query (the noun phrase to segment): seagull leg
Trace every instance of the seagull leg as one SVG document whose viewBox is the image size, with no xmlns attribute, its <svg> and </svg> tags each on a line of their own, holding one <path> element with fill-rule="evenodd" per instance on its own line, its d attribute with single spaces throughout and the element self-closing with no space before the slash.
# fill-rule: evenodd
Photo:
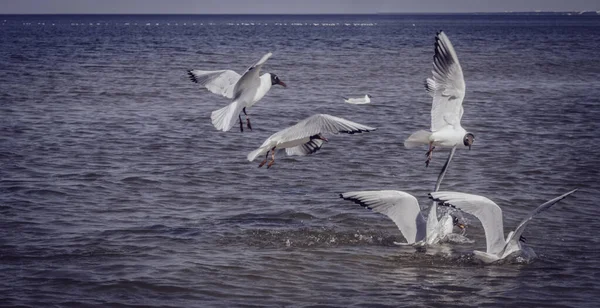
<svg viewBox="0 0 600 308">
<path fill-rule="evenodd" d="M 243 131 L 243 123 L 241 117 L 241 115 L 238 115 L 240 124 L 240 129 L 242 133 Z"/>
<path fill-rule="evenodd" d="M 270 168 L 275 162 L 274 156 L 275 154 L 275 147 L 273 147 L 271 151 L 272 151 L 271 160 L 267 166 L 267 168 Z"/>
<path fill-rule="evenodd" d="M 270 150 L 268 151 L 267 152 L 265 158 L 259 165 L 258 167 L 260 168 L 261 167 L 267 162 L 268 157 L 269 153 L 271 150 Z"/>
<path fill-rule="evenodd" d="M 432 158 L 432 154 L 434 149 L 435 149 L 435 146 L 433 146 L 433 142 L 430 142 L 429 147 L 429 149 L 426 154 L 427 158 L 426 162 L 426 166 L 427 168 Z"/>
<path fill-rule="evenodd" d="M 243 111 L 246 117 L 246 120 L 248 129 L 252 130 L 252 129 L 251 125 L 250 120 L 247 113 L 246 114 L 246 110 L 244 106 Z"/>
</svg>

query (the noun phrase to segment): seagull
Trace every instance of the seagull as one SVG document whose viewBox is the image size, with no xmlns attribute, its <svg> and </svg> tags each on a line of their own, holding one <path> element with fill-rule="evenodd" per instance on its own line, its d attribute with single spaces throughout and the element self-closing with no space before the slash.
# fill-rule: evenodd
<svg viewBox="0 0 600 308">
<path fill-rule="evenodd" d="M 328 139 L 323 136 L 324 133 L 332 133 L 330 134 L 345 133 L 352 134 L 373 131 L 377 129 L 375 128 L 356 123 L 345 119 L 325 114 L 316 114 L 305 119 L 292 126 L 275 133 L 265 140 L 261 147 L 249 153 L 247 157 L 249 161 L 253 161 L 258 156 L 266 153 L 265 159 L 260 163 L 259 167 L 262 167 L 267 161 L 268 156 L 271 151 L 271 160 L 266 168 L 271 167 L 274 163 L 275 152 L 279 149 L 286 149 L 287 155 L 291 156 L 295 155 L 302 156 L 311 154 L 317 152 Z"/>
<path fill-rule="evenodd" d="M 474 141 L 474 134 L 468 132 L 461 126 L 460 121 L 464 112 L 462 105 L 465 94 L 465 84 L 462 70 L 455 51 L 450 41 L 444 32 L 440 31 L 436 34 L 435 50 L 432 73 L 434 77 L 426 79 L 425 88 L 433 98 L 431 114 L 431 131 L 421 130 L 414 133 L 404 141 L 405 148 L 411 148 L 423 145 L 430 145 L 427 154 L 426 167 L 430 163 L 435 147 L 444 148 L 453 148 L 462 144 L 470 149 Z"/>
<path fill-rule="evenodd" d="M 231 70 L 206 71 L 198 70 L 192 70 L 188 71 L 189 78 L 194 82 L 200 85 L 213 93 L 223 96 L 232 100 L 230 104 L 223 108 L 212 112 L 211 116 L 212 124 L 219 130 L 228 131 L 234 126 L 237 117 L 240 123 L 240 129 L 243 133 L 243 124 L 240 113 L 243 111 L 246 117 L 246 122 L 248 129 L 252 128 L 246 109 L 252 106 L 265 96 L 270 89 L 272 85 L 288 86 L 275 74 L 271 73 L 266 73 L 261 76 L 259 74 L 263 64 L 273 55 L 269 52 L 262 57 L 257 63 L 248 68 L 242 76 Z"/>
<path fill-rule="evenodd" d="M 342 97 L 346 103 L 353 104 L 367 104 L 371 103 L 371 100 L 372 96 L 368 94 L 367 93 L 364 97 L 358 98 L 350 98 Z"/>
<path fill-rule="evenodd" d="M 382 190 L 378 191 L 353 191 L 340 194 L 340 197 L 346 200 L 352 201 L 364 207 L 387 216 L 395 223 L 408 243 L 395 243 L 399 245 L 407 245 L 420 246 L 437 244 L 449 234 L 453 232 L 453 227 L 456 226 L 463 230 L 465 229 L 464 224 L 460 223 L 457 218 L 449 214 L 444 215 L 439 222 L 433 223 L 426 221 L 422 213 L 417 199 L 412 195 L 403 191 L 391 190 Z"/>
<path fill-rule="evenodd" d="M 538 214 L 548 209 L 556 203 L 577 191 L 576 189 L 550 200 L 539 206 L 534 210 L 524 219 L 520 223 L 515 230 L 510 232 L 505 240 L 504 236 L 502 210 L 496 203 L 485 197 L 477 195 L 455 192 L 433 192 L 429 194 L 431 198 L 442 205 L 450 206 L 456 208 L 473 215 L 481 221 L 486 237 L 486 241 L 487 247 L 486 252 L 478 251 L 474 251 L 474 256 L 486 263 L 489 263 L 503 259 L 514 253 L 521 251 L 523 248 L 521 244 L 524 240 L 522 234 L 529 221 Z"/>
</svg>

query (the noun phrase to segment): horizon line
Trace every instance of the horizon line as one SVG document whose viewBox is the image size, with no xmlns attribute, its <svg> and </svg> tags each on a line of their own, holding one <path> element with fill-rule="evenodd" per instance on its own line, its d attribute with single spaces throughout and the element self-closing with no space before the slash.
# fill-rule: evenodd
<svg viewBox="0 0 600 308">
<path fill-rule="evenodd" d="M 600 14 L 600 11 L 591 10 L 575 11 L 539 11 L 507 11 L 457 12 L 386 12 L 364 13 L 0 13 L 0 15 L 186 15 L 193 16 L 198 15 L 205 16 L 234 15 L 238 15 L 242 16 L 247 15 L 261 15 L 265 16 L 288 15 L 357 15 L 458 15 L 481 14 L 545 14 L 568 13 L 593 13 Z"/>
</svg>

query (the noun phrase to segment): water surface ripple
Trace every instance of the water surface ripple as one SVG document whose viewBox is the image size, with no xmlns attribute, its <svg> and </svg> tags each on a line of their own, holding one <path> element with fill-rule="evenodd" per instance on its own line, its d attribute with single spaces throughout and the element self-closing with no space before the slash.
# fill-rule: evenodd
<svg viewBox="0 0 600 308">
<path fill-rule="evenodd" d="M 596 150 L 600 128 L 599 46 L 600 18 L 593 16 L 172 16 L 73 16 L 0 16 L 0 306 L 43 307 L 97 307 L 320 306 L 336 307 L 479 306 L 594 307 L 600 287 L 598 183 L 600 156 Z M 475 218 L 465 215 L 473 243 L 449 244 L 424 252 L 392 244 L 403 239 L 391 220 L 339 199 L 338 193 L 359 189 L 398 189 L 414 194 L 425 207 L 446 153 L 436 153 L 429 169 L 424 167 L 425 149 L 405 150 L 401 143 L 412 131 L 428 128 L 430 100 L 423 88 L 423 80 L 430 75 L 435 31 L 444 29 L 454 44 L 462 64 L 467 86 L 463 126 L 477 136 L 472 151 L 459 150 L 441 188 L 484 195 L 502 205 L 506 228 L 514 228 L 527 213 L 541 203 L 578 186 L 581 190 L 532 222 L 524 236 L 540 257 L 530 263 L 513 262 L 484 266 L 473 259 L 470 251 L 486 247 L 482 227 Z M 269 50 L 275 53 L 263 69 L 278 74 L 290 87 L 274 89 L 251 110 L 254 131 L 219 133 L 210 124 L 210 112 L 223 106 L 227 100 L 198 90 L 187 78 L 186 69 L 233 69 L 240 72 Z M 279 157 L 273 169 L 259 169 L 244 158 L 270 134 L 315 113 L 329 113 L 379 128 L 368 134 L 333 136 L 323 149 L 312 157 Z M 361 106 L 342 103 L 340 96 L 358 96 L 372 94 L 372 105 Z"/>
</svg>

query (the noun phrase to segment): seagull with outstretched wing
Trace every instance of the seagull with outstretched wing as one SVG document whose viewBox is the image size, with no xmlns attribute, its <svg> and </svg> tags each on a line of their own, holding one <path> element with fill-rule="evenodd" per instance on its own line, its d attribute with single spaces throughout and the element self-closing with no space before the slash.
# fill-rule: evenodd
<svg viewBox="0 0 600 308">
<path fill-rule="evenodd" d="M 390 190 L 381 190 L 379 191 L 353 191 L 340 194 L 340 197 L 346 200 L 352 201 L 375 212 L 388 216 L 396 225 L 406 240 L 406 244 L 395 243 L 401 245 L 411 245 L 420 246 L 437 244 L 453 231 L 454 226 L 465 229 L 464 224 L 460 223 L 456 217 L 449 214 L 444 215 L 438 222 L 437 217 L 434 223 L 425 219 L 422 213 L 417 199 L 412 195 L 402 191 Z"/>
<path fill-rule="evenodd" d="M 243 124 L 240 113 L 243 111 L 246 116 L 246 122 L 248 129 L 252 128 L 246 109 L 254 105 L 267 94 L 273 84 L 288 87 L 278 76 L 272 73 L 266 73 L 259 77 L 262 66 L 273 53 L 267 53 L 255 64 L 247 69 L 245 73 L 241 75 L 231 70 L 206 71 L 198 70 L 189 70 L 188 74 L 191 80 L 213 93 L 223 96 L 232 100 L 230 104 L 223 108 L 212 112 L 211 117 L 212 123 L 218 130 L 229 131 L 239 118 L 240 129 L 243 133 Z"/>
<path fill-rule="evenodd" d="M 271 154 L 271 160 L 266 168 L 270 167 L 274 164 L 275 152 L 279 149 L 285 149 L 288 156 L 296 155 L 301 156 L 309 155 L 318 151 L 328 139 L 324 137 L 325 133 L 333 134 L 344 133 L 352 134 L 373 131 L 377 129 L 341 118 L 325 114 L 316 114 L 305 119 L 292 126 L 275 133 L 265 140 L 263 144 L 257 149 L 249 153 L 247 157 L 249 161 L 253 161 L 260 155 L 266 154 L 265 158 L 258 167 L 262 167 L 267 161 L 270 152 Z"/>
<path fill-rule="evenodd" d="M 444 32 L 440 31 L 436 36 L 433 66 L 433 78 L 426 79 L 425 88 L 433 98 L 431 113 L 431 131 L 421 130 L 414 133 L 404 142 L 405 147 L 410 148 L 422 145 L 430 145 L 427 154 L 426 167 L 430 164 L 434 148 L 454 148 L 461 145 L 471 147 L 474 141 L 474 135 L 463 128 L 460 122 L 464 112 L 462 105 L 465 95 L 465 84 L 462 69 L 453 46 Z"/>
<path fill-rule="evenodd" d="M 561 200 L 577 191 L 576 189 L 546 202 L 535 209 L 519 224 L 515 230 L 510 232 L 506 238 L 504 238 L 504 228 L 501 208 L 491 200 L 482 196 L 456 192 L 434 192 L 430 193 L 430 197 L 441 205 L 450 206 L 463 211 L 472 215 L 479 219 L 484 229 L 486 240 L 486 252 L 480 251 L 474 251 L 474 256 L 486 263 L 489 263 L 503 259 L 523 249 L 521 242 L 523 242 L 522 233 L 529 222 L 537 215 L 542 212 L 547 210 Z"/>
</svg>

